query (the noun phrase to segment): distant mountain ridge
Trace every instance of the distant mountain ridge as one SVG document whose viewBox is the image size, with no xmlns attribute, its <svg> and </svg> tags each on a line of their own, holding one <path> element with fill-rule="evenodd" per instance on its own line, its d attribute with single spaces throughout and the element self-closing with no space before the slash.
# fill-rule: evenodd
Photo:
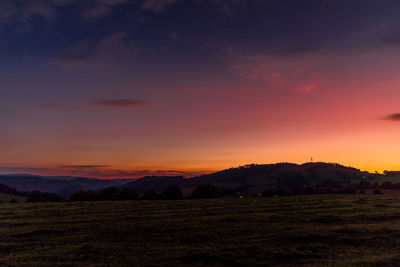
<svg viewBox="0 0 400 267">
<path fill-rule="evenodd" d="M 19 191 L 37 191 L 55 193 L 63 197 L 68 197 L 80 189 L 85 190 L 96 190 L 112 186 L 119 186 L 125 183 L 132 181 L 132 179 L 123 180 L 121 179 L 101 179 L 81 177 L 62 176 L 58 177 L 29 175 L 0 175 L 0 183 L 8 186 L 14 188 Z"/>
</svg>

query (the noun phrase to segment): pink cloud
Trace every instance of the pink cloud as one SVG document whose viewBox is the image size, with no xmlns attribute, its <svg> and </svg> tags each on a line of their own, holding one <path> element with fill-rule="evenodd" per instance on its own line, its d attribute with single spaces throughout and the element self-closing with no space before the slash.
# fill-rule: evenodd
<svg viewBox="0 0 400 267">
<path fill-rule="evenodd" d="M 290 90 L 305 94 L 310 94 L 314 92 L 318 89 L 319 85 L 323 79 L 323 75 L 319 69 L 322 63 L 321 60 L 313 58 L 284 58 L 266 57 L 262 56 L 238 60 L 240 61 L 231 65 L 236 74 L 244 79 L 261 81 L 267 85 L 272 87 Z"/>
<path fill-rule="evenodd" d="M 300 86 L 296 87 L 296 91 L 303 94 L 311 94 L 314 90 L 316 87 L 315 85 L 311 84 L 312 85 L 308 85 Z"/>
</svg>

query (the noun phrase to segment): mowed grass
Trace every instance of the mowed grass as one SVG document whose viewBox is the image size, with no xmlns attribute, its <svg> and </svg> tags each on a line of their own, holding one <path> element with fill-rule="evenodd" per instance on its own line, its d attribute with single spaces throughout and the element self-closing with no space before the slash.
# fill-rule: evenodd
<svg viewBox="0 0 400 267">
<path fill-rule="evenodd" d="M 400 251 L 400 199 L 392 196 L 356 195 L 317 195 L 256 199 L 187 200 L 177 201 L 68 202 L 63 203 L 13 204 L 0 204 L 0 266 L 184 266 L 328 266 L 398 266 Z"/>
</svg>

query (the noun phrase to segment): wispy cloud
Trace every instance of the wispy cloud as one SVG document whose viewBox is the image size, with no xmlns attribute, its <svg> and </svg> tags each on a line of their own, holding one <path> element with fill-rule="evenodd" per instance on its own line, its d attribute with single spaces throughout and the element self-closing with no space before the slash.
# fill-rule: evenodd
<svg viewBox="0 0 400 267">
<path fill-rule="evenodd" d="M 130 108 L 144 105 L 147 103 L 143 100 L 137 99 L 103 99 L 105 100 L 100 100 L 92 102 L 93 105 L 103 107 L 107 107 L 126 108 Z"/>
<path fill-rule="evenodd" d="M 324 76 L 321 70 L 321 66 L 324 66 L 324 58 L 320 56 L 309 57 L 299 56 L 284 58 L 259 55 L 253 55 L 246 58 L 239 58 L 232 66 L 233 71 L 240 77 L 249 80 L 255 80 L 260 81 L 273 88 L 279 88 L 293 91 L 302 94 L 311 94 L 317 91 L 319 86 L 324 81 Z"/>
<path fill-rule="evenodd" d="M 72 105 L 57 103 L 42 103 L 37 106 L 44 109 L 70 109 L 68 108 L 75 109 L 80 108 L 80 106 L 78 105 Z"/>
<path fill-rule="evenodd" d="M 107 168 L 111 166 L 105 165 L 62 165 L 58 167 L 61 167 L 59 168 L 68 169 L 92 169 L 103 168 Z"/>
<path fill-rule="evenodd" d="M 188 87 L 183 86 L 179 87 L 171 87 L 163 88 L 163 90 L 170 92 L 188 92 L 196 90 L 196 88 L 192 87 Z"/>
<path fill-rule="evenodd" d="M 127 36 L 127 32 L 117 32 L 97 38 L 91 38 L 89 37 L 78 41 L 67 46 L 62 52 L 58 59 L 52 61 L 51 63 L 60 67 L 68 69 L 81 69 L 86 67 L 101 66 L 107 66 L 119 63 L 126 56 L 122 55 L 129 50 L 130 52 L 134 51 L 134 46 L 132 42 L 125 40 Z M 109 62 L 106 64 L 103 62 Z"/>
<path fill-rule="evenodd" d="M 51 21 L 57 16 L 58 8 L 68 6 L 75 6 L 81 13 L 84 18 L 91 19 L 97 19 L 109 15 L 114 7 L 118 5 L 127 4 L 130 0 L 93 0 L 89 1 L 67 0 L 21 0 L 17 1 L 13 0 L 1 0 L 0 23 L 8 23 L 10 22 L 22 24 L 29 24 L 32 17 L 35 16 L 39 16 L 49 21 Z M 24 27 L 28 29 L 30 27 Z"/>
<path fill-rule="evenodd" d="M 0 174 L 28 174 L 46 176 L 63 176 L 67 175 L 70 176 L 83 177 L 106 178 L 138 178 L 151 175 L 162 176 L 180 176 L 191 177 L 208 173 L 215 172 L 210 170 L 200 171 L 172 170 L 162 170 L 140 169 L 120 169 L 107 165 L 61 165 L 57 167 L 45 168 L 27 167 L 5 166 L 0 166 Z"/>
<path fill-rule="evenodd" d="M 142 5 L 142 10 L 150 10 L 157 13 L 158 12 L 164 11 L 167 7 L 168 6 L 173 4 L 178 0 L 145 0 Z"/>
<path fill-rule="evenodd" d="M 86 18 L 91 19 L 97 19 L 105 16 L 111 13 L 114 6 L 125 4 L 129 2 L 129 0 L 98 0 L 95 5 L 91 8 L 85 10 L 84 14 Z"/>
<path fill-rule="evenodd" d="M 64 105 L 56 103 L 42 103 L 44 104 L 39 104 L 39 107 L 46 108 L 59 108 L 64 106 Z"/>
<path fill-rule="evenodd" d="M 57 102 L 51 103 L 44 103 L 37 105 L 39 108 L 50 109 L 78 109 L 78 108 L 82 109 L 94 107 L 115 108 L 132 108 L 144 105 L 148 103 L 144 100 L 140 99 L 122 98 L 118 98 L 120 99 L 105 99 L 95 100 L 89 103 L 77 105 L 78 104 L 69 104 L 55 103 Z"/>
<path fill-rule="evenodd" d="M 44 173 L 48 171 L 50 169 L 46 168 L 27 167 L 9 166 L 0 166 L 0 172 L 5 174 L 10 173 L 28 174 L 33 173 L 39 173 L 43 172 Z"/>
<path fill-rule="evenodd" d="M 14 23 L 20 29 L 29 30 L 32 17 L 39 16 L 49 22 L 53 21 L 60 12 L 59 8 L 70 6 L 74 7 L 83 18 L 89 20 L 94 20 L 105 17 L 113 13 L 113 11 L 117 6 L 129 4 L 134 1 L 126 0 L 92 0 L 88 1 L 72 0 L 5 0 L 1 0 L 0 19 L 0 25 L 6 23 Z M 176 0 L 142 0 L 141 7 L 142 10 L 150 10 L 156 13 L 164 10 L 169 5 L 175 4 Z"/>
</svg>

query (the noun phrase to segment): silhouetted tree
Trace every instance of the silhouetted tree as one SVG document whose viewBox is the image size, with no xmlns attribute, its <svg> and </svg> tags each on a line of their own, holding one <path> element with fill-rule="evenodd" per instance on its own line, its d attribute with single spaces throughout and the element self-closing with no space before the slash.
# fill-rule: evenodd
<svg viewBox="0 0 400 267">
<path fill-rule="evenodd" d="M 149 190 L 145 192 L 140 198 L 142 200 L 155 200 L 157 198 L 157 194 L 155 190 Z"/>
<path fill-rule="evenodd" d="M 276 193 L 277 196 L 285 196 L 286 195 L 285 191 L 281 188 L 278 188 L 277 192 Z"/>
<path fill-rule="evenodd" d="M 18 200 L 14 198 L 10 200 L 9 203 L 18 203 Z"/>
<path fill-rule="evenodd" d="M 138 199 L 138 195 L 135 189 L 131 188 L 124 188 L 119 194 L 118 198 L 121 200 L 134 200 Z"/>
<path fill-rule="evenodd" d="M 316 190 L 315 189 L 311 187 L 308 187 L 304 189 L 304 194 L 315 194 L 316 192 Z"/>
<path fill-rule="evenodd" d="M 268 189 L 264 190 L 261 194 L 262 197 L 274 197 L 275 195 L 275 190 L 273 189 Z"/>
<path fill-rule="evenodd" d="M 158 199 L 165 200 L 176 200 L 183 199 L 183 195 L 180 189 L 176 184 L 171 184 L 173 185 L 170 185 L 163 191 L 158 195 Z"/>
<path fill-rule="evenodd" d="M 37 202 L 42 202 L 44 201 L 42 193 L 38 191 L 35 191 L 33 192 L 27 197 L 26 202 L 30 203 Z"/>
<path fill-rule="evenodd" d="M 358 185 L 358 188 L 363 189 L 367 189 L 371 188 L 371 184 L 367 181 L 360 181 Z"/>
<path fill-rule="evenodd" d="M 373 192 L 373 194 L 380 195 L 384 194 L 383 193 L 380 189 L 375 189 Z"/>
<path fill-rule="evenodd" d="M 356 189 L 352 187 L 346 186 L 348 187 L 344 187 L 336 192 L 339 194 L 354 194 L 356 193 Z"/>
<path fill-rule="evenodd" d="M 118 200 L 118 196 L 119 192 L 118 188 L 114 186 L 112 186 L 104 189 L 99 193 L 97 199 L 102 201 L 107 200 Z"/>
<path fill-rule="evenodd" d="M 191 198 L 196 199 L 203 199 L 214 198 L 218 198 L 219 196 L 218 192 L 215 186 L 210 184 L 205 184 L 207 185 L 199 185 L 193 192 L 191 196 Z"/>
<path fill-rule="evenodd" d="M 73 194 L 70 198 L 71 201 L 93 201 L 97 199 L 97 196 L 95 192 L 91 190 L 86 191 L 82 190 L 79 190 L 79 191 Z"/>
</svg>

